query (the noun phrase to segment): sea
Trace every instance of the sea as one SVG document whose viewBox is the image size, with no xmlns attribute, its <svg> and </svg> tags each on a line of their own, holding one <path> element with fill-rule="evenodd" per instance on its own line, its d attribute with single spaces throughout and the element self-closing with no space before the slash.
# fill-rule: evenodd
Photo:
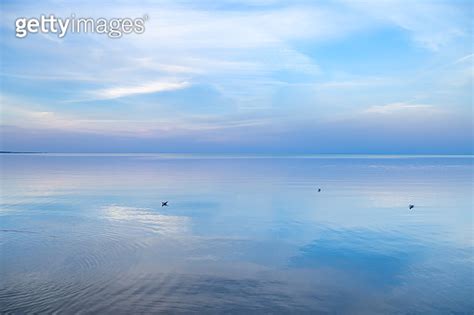
<svg viewBox="0 0 474 315">
<path fill-rule="evenodd" d="M 216 155 L 194 154 L 0 154 L 0 313 L 117 314 L 169 313 L 178 314 L 474 314 L 474 293 L 473 156 L 379 155 Z"/>
</svg>

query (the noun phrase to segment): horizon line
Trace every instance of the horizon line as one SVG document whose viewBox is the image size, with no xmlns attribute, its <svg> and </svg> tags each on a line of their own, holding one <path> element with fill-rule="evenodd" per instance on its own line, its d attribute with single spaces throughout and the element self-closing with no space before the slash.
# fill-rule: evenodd
<svg viewBox="0 0 474 315">
<path fill-rule="evenodd" d="M 214 157 L 291 157 L 309 157 L 362 157 L 455 157 L 469 157 L 474 158 L 474 154 L 445 154 L 433 153 L 427 154 L 405 153 L 243 153 L 215 152 L 211 153 L 197 152 L 46 152 L 24 151 L 0 151 L 0 155 L 51 155 L 72 156 L 77 155 L 88 156 L 119 156 L 146 155 L 150 156 L 155 155 L 161 155 L 165 157 L 183 157 L 187 156 Z"/>
</svg>

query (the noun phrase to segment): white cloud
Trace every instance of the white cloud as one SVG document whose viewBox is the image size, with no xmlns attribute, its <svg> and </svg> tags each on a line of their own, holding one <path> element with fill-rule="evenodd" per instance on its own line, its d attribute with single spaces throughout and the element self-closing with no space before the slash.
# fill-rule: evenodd
<svg viewBox="0 0 474 315">
<path fill-rule="evenodd" d="M 331 116 L 360 110 L 362 104 L 385 104 L 394 99 L 421 99 L 415 94 L 434 93 L 426 77 L 440 79 L 439 70 L 433 71 L 421 79 L 416 77 L 418 70 L 427 68 L 425 62 L 411 72 L 402 70 L 398 72 L 370 67 L 352 67 L 351 63 L 325 64 L 334 43 L 345 42 L 345 38 L 359 32 L 369 33 L 400 27 L 416 42 L 433 50 L 424 52 L 428 64 L 433 51 L 438 51 L 463 34 L 463 15 L 459 13 L 460 6 L 436 2 L 351 2 L 337 1 L 325 4 L 301 3 L 285 1 L 249 0 L 250 9 L 238 9 L 246 6 L 234 6 L 221 10 L 212 5 L 169 2 L 152 3 L 147 1 L 131 5 L 121 2 L 114 6 L 98 7 L 94 1 L 77 2 L 73 7 L 76 16 L 135 17 L 149 14 L 145 34 L 125 36 L 117 40 L 111 40 L 104 36 L 72 34 L 57 42 L 33 35 L 24 40 L 4 36 L 1 44 L 16 51 L 34 51 L 38 58 L 29 58 L 4 67 L 4 76 L 39 81 L 34 83 L 45 88 L 42 94 L 51 94 L 50 100 L 30 107 L 14 120 L 17 125 L 65 128 L 71 130 L 101 132 L 153 134 L 160 130 L 170 131 L 233 128 L 264 123 L 276 113 L 307 118 Z M 190 102 L 189 106 L 166 109 L 145 99 L 143 103 L 124 97 L 184 89 L 192 85 L 203 89 L 217 99 L 215 108 L 200 110 L 198 102 Z M 41 13 L 52 12 L 59 16 L 71 15 L 71 4 L 54 1 L 31 5 L 7 6 L 2 14 L 5 18 L 0 24 L 12 29 L 15 16 L 36 16 Z M 364 112 L 374 114 L 415 113 L 435 112 L 434 106 L 420 104 L 398 103 L 370 107 Z M 122 105 L 120 113 L 114 105 L 106 115 L 104 109 L 81 103 L 97 99 L 111 100 Z M 471 67 L 448 77 L 446 87 L 462 77 L 464 82 L 472 82 L 472 62 Z M 456 51 L 456 56 L 467 56 L 456 61 L 463 64 L 473 59 L 465 52 Z M 214 111 L 214 116 L 197 118 L 194 113 L 210 113 L 205 110 Z M 255 114 L 256 119 L 240 119 L 241 112 Z M 317 54 L 311 51 L 324 42 Z M 456 102 L 436 100 L 437 104 Z M 336 53 L 334 60 L 342 58 Z M 11 123 L 6 116 L 3 121 Z"/>
<path fill-rule="evenodd" d="M 469 54 L 467 55 L 462 57 L 453 62 L 453 64 L 457 64 L 465 62 L 469 62 L 470 61 L 472 66 L 472 62 L 473 60 L 474 54 Z"/>
<path fill-rule="evenodd" d="M 145 84 L 132 86 L 126 86 L 114 87 L 98 90 L 93 93 L 100 99 L 113 99 L 128 96 L 140 94 L 145 94 L 177 90 L 187 88 L 190 84 L 187 82 L 169 82 L 158 81 L 154 82 L 150 82 Z"/>
<path fill-rule="evenodd" d="M 261 7 L 255 10 L 214 10 L 198 6 L 163 2 L 155 5 L 148 3 L 143 6 L 129 6 L 123 3 L 105 10 L 88 1 L 74 7 L 75 15 L 120 16 L 141 16 L 145 13 L 150 16 L 144 34 L 125 36 L 118 40 L 110 40 L 99 35 L 69 35 L 58 43 L 47 41 L 36 36 L 30 36 L 27 40 L 10 42 L 18 49 L 32 49 L 49 57 L 41 60 L 54 60 L 54 66 L 45 64 L 40 67 L 42 72 L 37 72 L 38 67 L 31 66 L 6 69 L 10 74 L 31 79 L 79 80 L 102 85 L 104 89 L 96 90 L 89 86 L 81 93 L 70 93 L 65 98 L 89 100 L 81 95 L 92 92 L 96 98 L 112 99 L 132 95 L 182 88 L 178 83 L 164 84 L 152 81 L 170 76 L 197 84 L 211 85 L 237 102 L 245 95 L 254 95 L 254 88 L 261 89 L 269 96 L 271 88 L 261 87 L 261 82 L 269 82 L 271 74 L 279 70 L 311 76 L 320 75 L 320 70 L 317 61 L 294 48 L 292 41 L 303 40 L 321 41 L 340 36 L 366 27 L 367 23 L 358 19 L 356 15 L 317 6 L 286 5 L 271 8 Z M 17 6 L 15 12 L 6 10 L 5 18 L 13 21 L 16 15 L 34 16 L 45 11 L 64 16 L 71 14 L 71 6 L 48 2 L 33 6 Z M 241 86 L 242 76 L 248 81 L 245 85 Z M 93 53 L 84 55 L 84 48 Z M 130 82 L 139 83 L 131 87 Z"/>
<path fill-rule="evenodd" d="M 391 104 L 371 106 L 365 110 L 365 113 L 378 114 L 385 114 L 383 115 L 390 114 L 400 113 L 413 112 L 432 112 L 436 111 L 435 107 L 431 105 L 421 104 L 414 104 L 399 102 L 401 103 L 391 103 Z"/>
</svg>

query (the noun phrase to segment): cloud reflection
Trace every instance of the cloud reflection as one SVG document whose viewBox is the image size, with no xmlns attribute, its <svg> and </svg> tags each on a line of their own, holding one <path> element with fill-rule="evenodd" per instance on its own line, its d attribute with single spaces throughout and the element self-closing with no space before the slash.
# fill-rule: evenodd
<svg viewBox="0 0 474 315">
<path fill-rule="evenodd" d="M 129 223 L 135 226 L 168 236 L 180 236 L 189 233 L 190 218 L 182 216 L 177 216 L 165 215 L 155 212 L 153 209 L 132 207 L 115 205 L 110 205 L 102 207 L 102 213 L 106 219 Z"/>
</svg>

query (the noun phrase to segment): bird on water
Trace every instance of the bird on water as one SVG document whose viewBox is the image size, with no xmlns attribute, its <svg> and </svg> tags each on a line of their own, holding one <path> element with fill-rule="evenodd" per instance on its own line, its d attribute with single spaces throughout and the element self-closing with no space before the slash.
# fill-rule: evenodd
<svg viewBox="0 0 474 315">
<path fill-rule="evenodd" d="M 410 204 L 409 207 L 410 210 L 414 208 L 414 205 Z"/>
<path fill-rule="evenodd" d="M 321 188 L 318 188 L 318 192 L 321 192 Z"/>
<path fill-rule="evenodd" d="M 162 208 L 164 206 L 168 206 L 168 201 L 165 201 L 161 203 Z"/>
</svg>

